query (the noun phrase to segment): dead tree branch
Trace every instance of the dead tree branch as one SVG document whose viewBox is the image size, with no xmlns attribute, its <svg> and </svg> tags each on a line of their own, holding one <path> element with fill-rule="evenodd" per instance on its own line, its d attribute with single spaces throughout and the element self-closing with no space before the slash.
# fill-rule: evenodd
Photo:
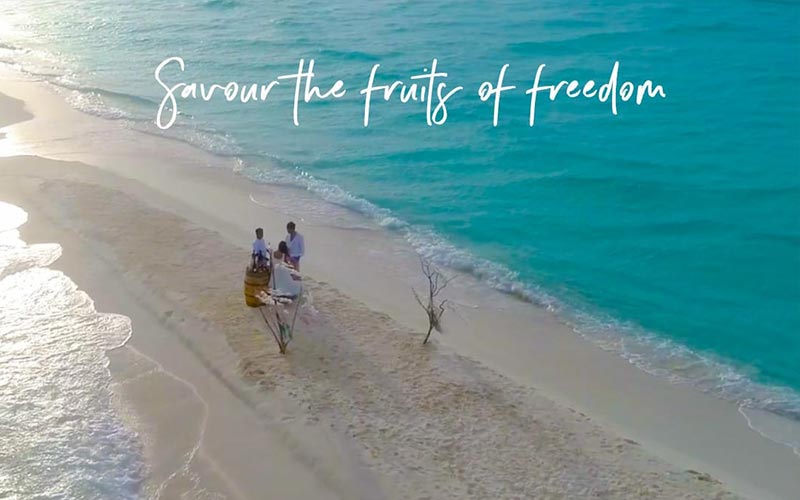
<svg viewBox="0 0 800 500">
<path fill-rule="evenodd" d="M 448 303 L 448 299 L 439 299 L 438 296 L 447 286 L 452 279 L 445 276 L 428 260 L 421 257 L 420 260 L 422 273 L 427 278 L 429 286 L 428 293 L 424 298 L 420 296 L 416 290 L 412 288 L 412 291 L 417 302 L 425 311 L 428 321 L 428 329 L 423 344 L 427 343 L 433 330 L 442 333 L 442 324 L 441 320 Z"/>
</svg>

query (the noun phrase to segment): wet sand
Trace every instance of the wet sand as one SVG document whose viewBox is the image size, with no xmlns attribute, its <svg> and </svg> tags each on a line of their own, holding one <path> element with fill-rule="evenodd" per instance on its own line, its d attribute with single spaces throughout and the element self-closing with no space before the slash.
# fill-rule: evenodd
<svg viewBox="0 0 800 500">
<path fill-rule="evenodd" d="M 133 322 L 133 337 L 126 348 L 110 353 L 121 407 L 143 437 L 152 473 L 146 491 L 169 498 L 183 491 L 243 498 L 556 498 L 728 498 L 727 488 L 752 498 L 790 498 L 800 465 L 791 452 L 752 433 L 728 403 L 658 380 L 578 337 L 551 315 L 526 304 L 500 301 L 467 282 L 453 289 L 462 307 L 450 317 L 447 334 L 425 348 L 421 344 L 422 319 L 408 288 L 416 282 L 413 255 L 396 255 L 395 243 L 377 232 L 360 231 L 363 255 L 351 255 L 350 230 L 311 225 L 302 228 L 315 248 L 303 268 L 312 306 L 304 309 L 290 353 L 283 357 L 251 309 L 245 308 L 241 289 L 250 228 L 263 224 L 268 235 L 278 235 L 288 214 L 268 204 L 285 195 L 215 167 L 220 159 L 183 155 L 182 145 L 164 151 L 146 141 L 131 145 L 128 131 L 113 131 L 98 141 L 96 120 L 72 116 L 10 126 L 3 154 L 38 153 L 61 161 L 31 156 L 0 158 L 0 198 L 28 210 L 31 220 L 21 229 L 26 242 L 60 242 L 65 254 L 55 263 L 96 301 L 98 310 L 126 314 Z M 16 101 L 1 101 L 6 124 L 28 117 Z M 5 86 L 18 93 L 32 85 L 22 82 Z M 56 140 L 71 118 L 67 139 Z M 254 194 L 268 206 L 252 203 Z M 43 104 L 41 88 L 34 101 Z"/>
</svg>

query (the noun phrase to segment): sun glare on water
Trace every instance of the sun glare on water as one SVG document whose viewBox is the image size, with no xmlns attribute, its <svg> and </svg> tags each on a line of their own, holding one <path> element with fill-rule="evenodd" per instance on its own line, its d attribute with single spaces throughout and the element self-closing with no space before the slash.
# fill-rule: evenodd
<svg viewBox="0 0 800 500">
<path fill-rule="evenodd" d="M 139 499 L 144 469 L 136 434 L 126 428 L 115 413 L 106 351 L 124 344 L 131 334 L 130 320 L 124 316 L 96 312 L 92 299 L 62 272 L 48 267 L 61 256 L 61 246 L 56 243 L 27 244 L 21 237 L 19 229 L 29 218 L 22 208 L 0 201 L 0 356 L 0 428 L 15 430 L 3 435 L 3 450 L 14 450 L 11 454 L 0 451 L 0 491 L 10 493 L 13 498 L 106 498 L 111 490 L 120 499 Z"/>
<path fill-rule="evenodd" d="M 15 229 L 24 224 L 27 220 L 28 216 L 26 212 L 20 208 L 14 205 L 0 201 L 0 233 L 14 229 Z M 2 145 L 2 141 L 0 141 L 0 146 Z"/>
</svg>

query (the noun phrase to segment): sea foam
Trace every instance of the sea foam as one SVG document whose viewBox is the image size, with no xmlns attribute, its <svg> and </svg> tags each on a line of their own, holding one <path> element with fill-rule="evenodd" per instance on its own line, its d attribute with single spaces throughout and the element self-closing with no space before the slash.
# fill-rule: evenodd
<svg viewBox="0 0 800 500">
<path fill-rule="evenodd" d="M 0 428 L 4 429 L 4 444 L 0 452 L 0 496 L 27 498 L 84 498 L 89 499 L 138 498 L 144 475 L 144 465 L 137 436 L 124 426 L 114 411 L 106 351 L 124 345 L 131 333 L 130 320 L 122 315 L 97 313 L 91 298 L 83 292 L 63 273 L 46 267 L 61 255 L 61 247 L 56 244 L 28 245 L 20 239 L 17 229 L 27 218 L 25 211 L 0 201 L 0 323 L 0 364 L 4 367 L 0 381 Z"/>
</svg>

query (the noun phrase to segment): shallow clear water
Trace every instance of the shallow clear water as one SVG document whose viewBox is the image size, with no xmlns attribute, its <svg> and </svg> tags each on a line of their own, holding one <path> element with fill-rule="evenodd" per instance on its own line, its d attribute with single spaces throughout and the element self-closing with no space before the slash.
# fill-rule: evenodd
<svg viewBox="0 0 800 500">
<path fill-rule="evenodd" d="M 106 351 L 124 343 L 130 335 L 130 323 L 127 317 L 96 312 L 91 299 L 64 274 L 46 267 L 61 255 L 61 247 L 56 244 L 27 245 L 20 239 L 16 228 L 27 220 L 25 211 L 0 201 L 0 367 L 0 433 L 3 437 L 0 453 L 0 498 L 80 498 L 84 499 L 137 498 L 145 473 L 137 436 L 126 428 L 116 415 L 109 386 L 111 382 Z"/>
<path fill-rule="evenodd" d="M 543 81 L 605 79 L 617 59 L 622 81 L 651 79 L 664 86 L 668 99 L 621 105 L 619 116 L 612 117 L 607 103 L 562 100 L 539 103 L 536 127 L 527 127 L 527 97 L 519 93 L 503 102 L 499 127 L 491 128 L 491 107 L 473 98 L 454 101 L 445 127 L 426 127 L 423 104 L 375 103 L 370 128 L 362 128 L 363 99 L 354 91 L 341 101 L 302 105 L 300 128 L 291 125 L 291 89 L 278 89 L 266 104 L 180 102 L 184 115 L 168 135 L 241 160 L 243 173 L 257 180 L 304 186 L 323 199 L 362 213 L 401 234 L 420 252 L 450 266 L 476 274 L 493 286 L 557 310 L 583 334 L 652 371 L 744 403 L 800 419 L 800 306 L 800 93 L 800 4 L 738 0 L 732 2 L 520 1 L 415 3 L 386 0 L 333 2 L 182 1 L 146 0 L 125 5 L 107 0 L 10 0 L 0 8 L 9 29 L 0 41 L 0 59 L 52 81 L 78 108 L 156 134 L 152 121 L 163 92 L 152 77 L 157 63 L 176 54 L 188 62 L 181 81 L 261 82 L 295 70 L 299 58 L 315 58 L 321 84 L 341 78 L 355 90 L 364 85 L 371 66 L 379 61 L 381 82 L 418 73 L 437 56 L 440 68 L 473 94 L 481 80 L 494 77 L 503 63 L 509 63 L 508 82 L 527 89 L 540 62 L 548 64 Z"/>
</svg>

